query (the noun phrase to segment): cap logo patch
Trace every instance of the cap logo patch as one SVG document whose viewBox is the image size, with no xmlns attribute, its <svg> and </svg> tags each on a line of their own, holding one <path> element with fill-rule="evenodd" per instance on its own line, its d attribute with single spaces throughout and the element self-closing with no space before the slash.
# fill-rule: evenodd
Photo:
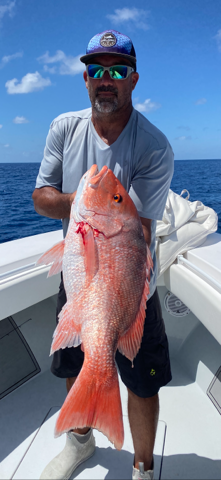
<svg viewBox="0 0 221 480">
<path fill-rule="evenodd" d="M 114 46 L 117 42 L 117 37 L 116 39 L 115 35 L 110 32 L 106 33 L 105 33 L 100 40 L 100 45 L 104 47 L 110 47 Z"/>
</svg>

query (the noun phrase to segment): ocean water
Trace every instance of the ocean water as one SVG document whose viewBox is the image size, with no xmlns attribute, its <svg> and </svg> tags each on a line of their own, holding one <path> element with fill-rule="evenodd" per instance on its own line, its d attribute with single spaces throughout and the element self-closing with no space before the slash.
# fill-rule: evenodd
<svg viewBox="0 0 221 480">
<path fill-rule="evenodd" d="M 31 196 L 35 186 L 35 182 L 38 172 L 40 164 L 34 163 L 14 163 L 8 164 L 0 163 L 0 243 L 38 234 L 60 229 L 62 225 L 60 220 L 55 220 L 40 216 L 35 212 Z M 218 232 L 221 233 L 221 160 L 192 160 L 175 161 L 175 170 L 171 185 L 171 189 L 179 195 L 183 189 L 187 189 L 190 194 L 190 201 L 199 200 L 216 211 L 219 217 Z"/>
</svg>

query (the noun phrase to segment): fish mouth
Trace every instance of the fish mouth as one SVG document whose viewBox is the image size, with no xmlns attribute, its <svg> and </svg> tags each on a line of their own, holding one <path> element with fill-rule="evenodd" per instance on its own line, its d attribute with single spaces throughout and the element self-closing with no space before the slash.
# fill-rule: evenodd
<svg viewBox="0 0 221 480">
<path fill-rule="evenodd" d="M 100 173 L 96 164 L 93 164 L 87 173 L 84 174 L 79 184 L 75 198 L 74 203 L 74 211 L 73 215 L 76 223 L 82 222 L 87 223 L 92 226 L 89 221 L 89 218 L 95 215 L 95 213 L 93 209 L 85 207 L 84 202 L 84 196 L 87 191 L 88 186 L 93 189 L 97 189 L 100 183 L 107 174 L 109 170 L 107 166 L 103 166 Z"/>
<path fill-rule="evenodd" d="M 97 165 L 93 165 L 91 168 L 91 174 L 89 178 L 88 186 L 95 189 L 97 188 L 102 180 L 106 175 L 108 172 L 108 167 L 104 165 L 99 173 Z"/>
</svg>

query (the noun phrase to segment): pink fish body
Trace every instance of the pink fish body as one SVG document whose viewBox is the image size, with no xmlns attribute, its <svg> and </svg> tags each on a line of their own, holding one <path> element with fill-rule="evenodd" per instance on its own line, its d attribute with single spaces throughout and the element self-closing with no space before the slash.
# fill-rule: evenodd
<svg viewBox="0 0 221 480">
<path fill-rule="evenodd" d="M 55 436 L 75 428 L 90 426 L 96 428 L 105 434 L 118 450 L 122 448 L 124 435 L 118 377 L 115 361 L 115 354 L 117 349 L 132 361 L 138 352 L 142 340 L 146 303 L 149 292 L 150 269 L 152 268 L 152 259 L 144 238 L 141 222 L 135 206 L 120 182 L 105 165 L 99 173 L 95 164 L 81 179 L 72 207 L 68 231 L 65 239 L 43 255 L 37 263 L 53 263 L 48 275 L 58 273 L 62 268 L 67 301 L 59 316 L 59 323 L 54 334 L 51 353 L 61 348 L 81 345 L 84 352 L 84 364 L 62 407 L 56 425 Z"/>
</svg>

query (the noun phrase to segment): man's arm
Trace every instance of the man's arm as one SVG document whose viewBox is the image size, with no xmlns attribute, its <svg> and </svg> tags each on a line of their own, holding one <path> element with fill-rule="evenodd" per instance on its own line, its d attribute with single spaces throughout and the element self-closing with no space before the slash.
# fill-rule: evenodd
<svg viewBox="0 0 221 480">
<path fill-rule="evenodd" d="M 151 241 L 151 224 L 152 220 L 151 219 L 143 218 L 145 217 L 140 217 L 143 229 L 144 237 L 146 242 L 148 246 L 149 247 L 150 247 Z"/>
<path fill-rule="evenodd" d="M 71 206 L 77 192 L 70 194 L 66 194 L 62 193 L 55 188 L 51 187 L 43 187 L 35 189 L 33 193 L 32 198 L 34 202 L 34 207 L 37 213 L 44 216 L 55 219 L 60 219 L 69 218 L 70 214 Z"/>
</svg>

